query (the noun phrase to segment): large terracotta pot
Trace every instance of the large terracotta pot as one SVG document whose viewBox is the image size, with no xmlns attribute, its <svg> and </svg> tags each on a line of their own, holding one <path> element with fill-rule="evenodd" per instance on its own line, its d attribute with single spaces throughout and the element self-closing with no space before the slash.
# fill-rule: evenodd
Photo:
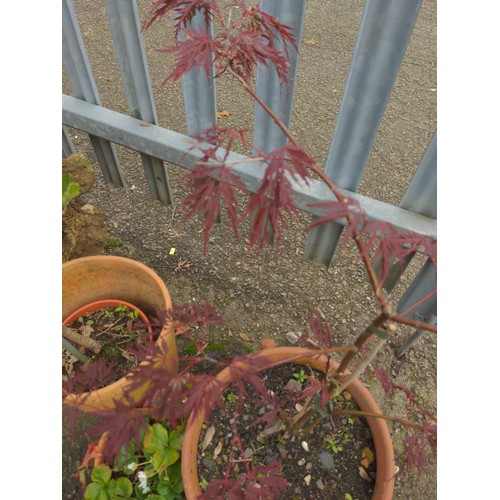
<svg viewBox="0 0 500 500">
<path fill-rule="evenodd" d="M 90 256 L 68 261 L 62 265 L 62 317 L 63 321 L 78 309 L 92 302 L 107 299 L 115 299 L 130 303 L 137 307 L 147 315 L 151 316 L 172 308 L 170 296 L 165 284 L 155 272 L 143 264 L 127 258 L 114 256 Z M 89 412 L 97 412 L 115 408 L 115 400 L 119 400 L 126 391 L 138 404 L 147 387 L 147 383 L 132 394 L 129 389 L 132 373 L 99 390 L 81 394 L 69 394 L 63 399 L 64 404 L 72 405 Z M 172 356 L 172 370 L 177 371 L 177 353 L 174 328 L 171 322 L 166 322 L 157 340 L 158 345 Z"/>
<path fill-rule="evenodd" d="M 395 471 L 395 462 L 392 442 L 386 422 L 382 418 L 366 417 L 367 421 L 374 439 L 376 454 L 377 471 L 375 487 L 372 500 L 390 500 L 394 489 Z M 194 415 L 192 413 L 187 425 L 182 448 L 182 474 L 186 498 L 190 500 L 197 498 L 201 493 L 198 474 L 198 444 L 205 415 L 203 410 Z M 281 364 L 289 362 L 309 366 L 315 369 L 325 372 L 328 359 L 324 356 L 314 358 L 310 356 L 311 351 L 307 349 L 294 347 L 271 347 L 255 353 L 250 356 L 265 356 L 269 361 Z M 380 413 L 380 409 L 367 389 L 358 380 L 346 387 L 362 411 Z M 217 381 L 220 385 L 221 394 L 231 383 L 231 367 L 227 367 L 216 376 Z M 336 370 L 339 364 L 333 363 L 332 369 Z"/>
</svg>

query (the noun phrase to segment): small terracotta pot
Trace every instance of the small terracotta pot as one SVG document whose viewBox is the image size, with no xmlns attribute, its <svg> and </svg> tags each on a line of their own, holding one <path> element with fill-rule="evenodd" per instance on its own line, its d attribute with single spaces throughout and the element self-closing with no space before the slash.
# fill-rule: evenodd
<svg viewBox="0 0 500 500">
<path fill-rule="evenodd" d="M 127 306 L 131 311 L 138 310 L 138 315 L 142 322 L 144 322 L 146 326 L 149 333 L 152 333 L 152 328 L 150 324 L 149 320 L 147 316 L 143 311 L 133 304 L 123 301 L 110 299 L 112 300 L 103 300 L 95 301 L 89 304 L 83 306 L 75 311 L 71 314 L 63 321 L 63 325 L 67 325 L 72 323 L 80 317 L 87 313 L 95 311 L 102 308 L 113 307 L 118 307 L 122 305 Z"/>
<path fill-rule="evenodd" d="M 155 272 L 143 264 L 128 258 L 112 256 L 92 256 L 71 260 L 62 265 L 62 317 L 63 321 L 69 318 L 71 314 L 92 302 L 114 298 L 122 303 L 128 303 L 150 316 L 162 311 L 166 311 L 172 308 L 170 296 L 165 284 Z M 147 383 L 132 393 L 129 388 L 134 374 L 129 374 L 121 379 L 101 389 L 81 394 L 69 394 L 63 400 L 64 404 L 75 406 L 82 410 L 90 412 L 97 412 L 113 409 L 125 392 L 138 404 L 148 387 Z M 172 322 L 167 322 L 163 327 L 157 340 L 157 345 L 171 356 L 172 371 L 176 372 L 178 368 L 178 361 L 174 330 Z"/>
<path fill-rule="evenodd" d="M 369 426 L 374 440 L 377 467 L 376 482 L 372 500 L 390 500 L 394 489 L 395 471 L 395 462 L 392 442 L 386 422 L 381 418 L 365 417 Z M 199 485 L 198 468 L 198 446 L 202 425 L 205 419 L 205 412 L 202 410 L 195 415 L 191 414 L 186 427 L 181 455 L 182 463 L 182 476 L 187 500 L 194 500 L 202 493 Z M 272 347 L 257 352 L 249 356 L 254 357 L 265 356 L 267 360 L 277 364 L 292 363 L 310 366 L 311 368 L 325 372 L 327 364 L 326 356 L 311 356 L 311 351 L 305 348 L 289 347 Z M 355 381 L 346 388 L 362 411 L 382 413 L 369 391 L 359 381 Z M 215 383 L 220 384 L 221 394 L 231 383 L 231 368 L 227 367 L 217 375 Z M 338 368 L 338 364 L 331 363 L 333 372 Z M 237 367 L 244 368 L 245 364 L 241 362 Z"/>
</svg>

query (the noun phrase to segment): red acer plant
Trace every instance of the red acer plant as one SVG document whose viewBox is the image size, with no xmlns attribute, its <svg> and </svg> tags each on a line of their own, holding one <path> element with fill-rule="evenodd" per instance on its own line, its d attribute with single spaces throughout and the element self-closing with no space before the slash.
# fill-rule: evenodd
<svg viewBox="0 0 500 500">
<path fill-rule="evenodd" d="M 266 436 L 283 430 L 304 437 L 326 418 L 349 415 L 375 417 L 399 423 L 408 430 L 406 464 L 423 468 L 425 443 L 436 448 L 436 416 L 416 405 L 416 398 L 407 388 L 393 384 L 389 375 L 381 368 L 374 371 L 388 395 L 394 391 L 403 391 L 407 399 L 407 409 L 404 418 L 337 408 L 335 403 L 349 385 L 365 372 L 400 324 L 436 333 L 436 326 L 404 316 L 414 305 L 401 315 L 390 302 L 383 285 L 393 265 L 404 266 L 410 256 L 419 251 L 437 265 L 436 241 L 426 236 L 396 230 L 391 224 L 370 220 L 357 201 L 343 194 L 325 174 L 314 158 L 302 147 L 278 117 L 255 93 L 252 82 L 258 64 L 274 67 L 281 82 L 287 84 L 289 79 L 289 49 L 298 49 L 293 31 L 275 18 L 243 0 L 231 2 L 204 1 L 158 0 L 152 4 L 144 29 L 168 14 L 173 14 L 176 38 L 171 46 L 163 50 L 175 56 L 175 63 L 167 78 L 177 80 L 195 67 L 202 75 L 214 66 L 217 78 L 228 77 L 243 88 L 265 110 L 287 137 L 289 143 L 275 152 L 257 151 L 252 160 L 260 160 L 263 170 L 262 182 L 255 192 L 249 192 L 234 171 L 235 164 L 227 159 L 236 144 L 253 147 L 247 137 L 248 131 L 216 126 L 199 135 L 196 147 L 203 157 L 186 176 L 190 190 L 184 201 L 185 218 L 201 217 L 206 251 L 210 232 L 224 209 L 235 236 L 242 222 L 250 222 L 249 250 L 254 248 L 258 254 L 268 245 L 278 246 L 289 217 L 298 215 L 293 193 L 293 181 L 307 186 L 312 179 L 320 179 L 332 192 L 334 200 L 315 205 L 321 214 L 311 223 L 310 229 L 334 221 L 341 221 L 346 227 L 343 238 L 354 242 L 371 285 L 379 310 L 375 318 L 347 346 L 338 346 L 328 320 L 318 313 L 313 313 L 299 340 L 311 358 L 327 358 L 327 371 L 321 375 L 308 375 L 305 389 L 291 397 L 293 409 L 300 402 L 299 410 L 291 410 L 263 384 L 262 373 L 277 365 L 264 355 L 256 354 L 225 360 L 214 357 L 207 351 L 206 335 L 209 328 L 215 328 L 223 321 L 210 304 L 175 306 L 172 311 L 160 312 L 153 324 L 159 330 L 168 317 L 174 323 L 177 333 L 186 337 L 195 347 L 196 355 L 179 358 L 179 371 L 172 371 L 168 350 L 152 343 L 140 346 L 133 354 L 142 362 L 133 372 L 136 389 L 149 383 L 138 410 L 124 398 L 117 407 L 101 414 L 102 422 L 95 432 L 114 429 L 103 452 L 106 460 L 112 460 L 129 440 L 138 441 L 141 429 L 151 420 L 168 422 L 173 428 L 200 411 L 207 417 L 224 403 L 220 395 L 224 389 L 216 375 L 229 366 L 233 390 L 238 396 L 234 403 L 234 421 L 245 414 L 244 403 L 255 396 L 273 409 L 261 416 L 253 415 L 255 422 L 264 425 Z M 226 476 L 207 485 L 204 497 L 213 498 L 270 498 L 287 483 L 279 476 L 280 462 L 252 468 L 243 458 L 244 447 L 235 423 L 230 452 L 231 458 L 242 459 L 244 471 L 235 478 L 231 473 L 233 460 L 229 460 Z M 193 31 L 190 24 L 195 15 L 200 15 L 205 24 Z M 333 355 L 341 357 L 337 368 L 333 369 Z M 428 300 L 437 292 L 433 291 L 418 302 Z M 84 376 L 89 377 L 93 372 L 91 367 Z"/>
</svg>

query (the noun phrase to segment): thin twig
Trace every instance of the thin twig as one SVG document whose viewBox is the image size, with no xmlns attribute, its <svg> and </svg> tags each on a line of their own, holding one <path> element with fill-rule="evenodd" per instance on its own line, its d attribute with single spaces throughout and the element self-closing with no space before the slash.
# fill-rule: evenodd
<svg viewBox="0 0 500 500">
<path fill-rule="evenodd" d="M 63 325 L 62 328 L 62 333 L 63 337 L 77 344 L 90 349 L 95 353 L 99 353 L 102 347 L 99 342 L 89 337 L 84 336 L 78 333 L 74 330 L 68 327 Z"/>
</svg>

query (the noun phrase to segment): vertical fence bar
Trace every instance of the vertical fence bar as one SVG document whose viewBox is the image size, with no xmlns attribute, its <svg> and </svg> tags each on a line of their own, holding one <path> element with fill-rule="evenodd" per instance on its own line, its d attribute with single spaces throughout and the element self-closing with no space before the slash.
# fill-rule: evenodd
<svg viewBox="0 0 500 500">
<path fill-rule="evenodd" d="M 398 313 L 402 314 L 410 307 L 436 289 L 436 268 L 433 262 L 428 260 L 422 267 L 413 281 L 403 295 L 398 303 L 397 308 Z M 405 316 L 412 319 L 418 319 L 424 321 L 428 320 L 432 314 L 437 315 L 437 295 L 435 294 L 427 300 L 423 302 L 406 314 Z"/>
<path fill-rule="evenodd" d="M 398 72 L 421 5 L 421 0 L 367 0 L 365 6 L 342 101 L 324 173 L 339 187 L 356 192 L 366 165 Z M 330 266 L 342 230 L 341 226 L 331 223 L 310 231 L 304 254 L 312 260 Z"/>
<path fill-rule="evenodd" d="M 71 0 L 62 0 L 62 57 L 75 97 L 97 105 L 101 105 L 100 99 L 79 28 Z M 125 183 L 113 144 L 90 134 L 90 140 L 103 174 L 106 181 L 118 187 L 125 187 Z"/>
<path fill-rule="evenodd" d="M 437 218 L 437 133 L 435 133 L 409 186 L 400 204 L 400 207 L 435 219 Z"/>
<path fill-rule="evenodd" d="M 158 124 L 151 82 L 143 40 L 140 32 L 141 26 L 136 0 L 105 0 L 106 11 L 127 99 L 130 115 L 151 124 Z M 162 160 L 140 153 L 151 197 L 166 206 L 171 205 L 171 191 L 167 171 Z"/>
<path fill-rule="evenodd" d="M 66 158 L 76 152 L 76 150 L 68 133 L 66 127 L 62 126 L 62 154 L 63 158 Z"/>
<path fill-rule="evenodd" d="M 395 354 L 398 359 L 419 340 L 421 336 L 428 332 L 422 329 L 416 330 L 404 344 L 398 348 Z M 427 322 L 430 324 L 435 325 L 437 324 L 437 317 L 432 314 L 430 318 Z"/>
<path fill-rule="evenodd" d="M 436 219 L 437 217 L 437 133 L 435 133 L 411 182 L 403 198 L 400 203 L 399 207 Z M 412 260 L 413 256 L 409 255 L 402 264 L 394 264 L 389 271 L 388 275 L 384 283 L 384 288 L 389 292 L 391 292 L 404 271 Z"/>
<path fill-rule="evenodd" d="M 298 64 L 298 51 L 288 43 L 286 49 L 289 55 L 290 69 L 288 86 L 280 83 L 275 67 L 271 65 L 267 67 L 261 64 L 258 65 L 256 75 L 256 92 L 263 100 L 277 115 L 285 125 L 289 126 L 291 117 L 294 91 Z M 287 138 L 260 104 L 256 103 L 254 115 L 254 134 L 253 138 L 254 154 L 257 154 L 257 150 L 268 152 L 279 149 L 287 144 Z M 305 0 L 291 0 L 279 2 L 271 0 L 260 0 L 261 9 L 292 29 L 297 45 L 300 46 L 302 33 L 305 9 Z M 276 42 L 276 48 L 281 51 L 285 50 L 281 43 Z"/>
<path fill-rule="evenodd" d="M 192 136 L 197 136 L 203 131 L 211 129 L 217 123 L 216 110 L 216 92 L 213 67 L 210 67 L 208 73 L 203 69 L 194 67 L 186 74 L 181 79 L 183 92 L 187 131 L 188 135 Z M 197 12 L 188 24 L 187 28 L 192 30 L 201 31 L 206 29 L 205 19 L 202 12 Z M 211 24 L 208 31 L 210 38 L 213 34 L 213 28 Z M 178 37 L 182 42 L 185 39 L 182 31 Z"/>
</svg>

